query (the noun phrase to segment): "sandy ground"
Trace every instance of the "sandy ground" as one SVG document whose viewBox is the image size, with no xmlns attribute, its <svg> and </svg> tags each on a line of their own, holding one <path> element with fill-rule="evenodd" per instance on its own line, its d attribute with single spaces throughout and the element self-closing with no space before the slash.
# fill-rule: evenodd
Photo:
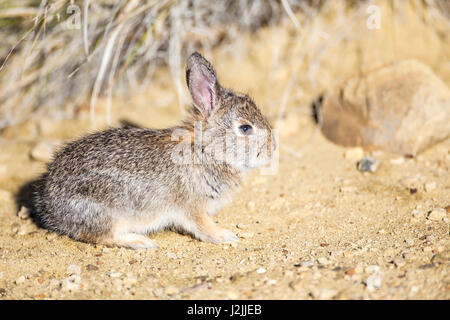
<svg viewBox="0 0 450 320">
<path fill-rule="evenodd" d="M 324 87 L 353 73 L 356 56 L 336 55 L 341 50 L 350 50 L 347 44 L 335 47 L 323 58 L 318 70 L 319 79 L 311 86 L 309 74 L 297 76 L 292 90 L 286 91 L 290 78 L 291 53 L 295 52 L 286 27 L 263 31 L 242 40 L 246 45 L 239 44 L 204 53 L 213 60 L 223 85 L 250 92 L 274 124 L 287 91 L 286 114 L 280 133 L 280 151 L 279 168 L 275 175 L 262 175 L 257 171 L 251 174 L 236 196 L 235 201 L 216 216 L 217 223 L 234 231 L 241 238 L 237 244 L 215 245 L 198 241 L 168 230 L 150 236 L 159 246 L 158 250 L 138 251 L 80 243 L 35 227 L 30 220 L 17 216 L 18 208 L 9 208 L 6 200 L 0 206 L 0 299 L 338 299 L 450 299 L 450 237 L 449 233 L 450 177 L 450 139 L 441 143 L 412 159 L 377 151 L 369 153 L 379 161 L 379 169 L 374 173 L 363 174 L 356 169 L 357 159 L 349 156 L 349 149 L 332 144 L 319 133 L 309 114 L 309 104 Z M 52 140 L 63 141 L 70 140 L 92 130 L 87 112 L 81 111 L 75 119 L 61 120 L 42 118 L 4 131 L 1 136 L 0 167 L 0 189 L 17 196 L 24 185 L 45 171 L 45 163 L 31 158 L 29 153 L 39 142 Z M 124 119 L 146 126 L 163 127 L 177 123 L 181 118 L 176 91 L 167 70 L 162 69 L 147 92 L 113 100 L 113 125 Z M 419 33 L 410 45 L 419 49 L 412 51 L 396 46 L 397 58 L 415 57 L 429 64 L 448 85 L 450 81 L 448 68 L 441 68 L 441 52 L 423 56 L 417 43 L 430 36 L 423 30 L 423 38 Z M 97 110 L 98 126 L 104 125 L 105 104 L 102 100 Z M 268 50 L 267 38 L 279 40 L 282 50 Z M 437 217 L 428 213 L 436 208 L 442 208 Z M 438 42 L 428 41 L 428 46 L 440 47 Z M 188 103 L 187 93 L 183 92 L 184 103 Z M 333 56 L 335 68 L 330 72 Z M 377 53 L 367 50 L 369 56 Z"/>
</svg>

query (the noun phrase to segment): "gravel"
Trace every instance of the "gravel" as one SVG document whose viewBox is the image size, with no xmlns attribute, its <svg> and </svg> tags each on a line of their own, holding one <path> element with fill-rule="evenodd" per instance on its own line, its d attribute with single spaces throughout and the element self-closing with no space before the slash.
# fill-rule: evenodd
<svg viewBox="0 0 450 320">
<path fill-rule="evenodd" d="M 372 172 L 372 173 L 376 171 L 378 167 L 378 162 L 375 158 L 369 157 L 364 157 L 358 162 L 357 166 L 359 171 L 362 172 Z"/>
<path fill-rule="evenodd" d="M 439 221 L 443 220 L 446 216 L 446 210 L 442 208 L 435 208 L 429 213 L 428 218 L 430 220 L 435 221 Z"/>
</svg>

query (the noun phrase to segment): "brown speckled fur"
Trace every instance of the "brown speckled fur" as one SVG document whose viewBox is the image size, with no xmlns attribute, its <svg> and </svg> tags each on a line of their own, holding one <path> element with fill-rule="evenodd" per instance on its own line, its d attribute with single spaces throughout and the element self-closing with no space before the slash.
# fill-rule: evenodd
<svg viewBox="0 0 450 320">
<path fill-rule="evenodd" d="M 226 204 L 235 189 L 240 185 L 242 173 L 248 169 L 231 164 L 214 162 L 179 165 L 172 162 L 171 153 L 178 142 L 171 139 L 173 132 L 178 129 L 186 130 L 193 138 L 195 121 L 199 121 L 205 130 L 210 130 L 216 135 L 224 134 L 238 118 L 270 132 L 270 125 L 249 97 L 221 87 L 217 81 L 214 69 L 199 53 L 193 53 L 187 61 L 187 82 L 194 99 L 194 105 L 188 117 L 180 126 L 161 130 L 133 128 L 114 128 L 88 135 L 76 141 L 69 143 L 56 153 L 53 160 L 48 166 L 48 171 L 41 179 L 34 197 L 36 213 L 44 227 L 81 241 L 136 248 L 153 248 L 157 246 L 145 235 L 171 226 L 192 234 L 201 240 L 217 243 L 234 241 L 238 238 L 230 231 L 218 227 L 209 217 Z M 260 148 L 267 148 L 271 143 L 271 134 L 262 144 Z M 210 101 L 212 110 L 206 111 L 202 101 Z M 196 150 L 192 157 L 202 157 Z M 208 96 L 199 96 L 197 90 Z M 210 86 L 210 91 L 197 89 L 204 89 Z M 204 99 L 199 102 L 198 97 Z"/>
</svg>

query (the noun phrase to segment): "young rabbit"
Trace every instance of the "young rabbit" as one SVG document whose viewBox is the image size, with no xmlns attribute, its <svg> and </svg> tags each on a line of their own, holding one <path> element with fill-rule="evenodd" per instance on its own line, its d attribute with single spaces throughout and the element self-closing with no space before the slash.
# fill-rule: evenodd
<svg viewBox="0 0 450 320">
<path fill-rule="evenodd" d="M 68 144 L 55 154 L 53 161 L 48 166 L 48 171 L 42 178 L 35 193 L 34 203 L 36 217 L 44 227 L 77 240 L 136 249 L 157 247 L 146 235 L 171 226 L 191 234 L 201 241 L 220 243 L 232 242 L 239 239 L 229 230 L 218 227 L 210 217 L 229 201 L 232 193 L 240 184 L 242 174 L 249 169 L 259 167 L 270 162 L 275 146 L 271 126 L 249 97 L 221 87 L 211 64 L 198 53 L 194 53 L 187 59 L 186 72 L 186 81 L 194 103 L 189 116 L 180 126 L 161 130 L 133 128 L 117 128 L 91 134 Z"/>
</svg>

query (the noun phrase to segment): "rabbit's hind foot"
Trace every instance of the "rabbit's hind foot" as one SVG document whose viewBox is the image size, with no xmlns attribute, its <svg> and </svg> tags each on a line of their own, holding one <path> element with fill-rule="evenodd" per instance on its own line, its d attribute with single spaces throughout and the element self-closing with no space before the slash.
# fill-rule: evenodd
<svg viewBox="0 0 450 320">
<path fill-rule="evenodd" d="M 146 236 L 141 234 L 133 233 L 116 233 L 111 237 L 102 239 L 99 243 L 109 246 L 115 246 L 128 248 L 137 250 L 138 249 L 156 249 L 157 245 L 150 239 Z"/>
</svg>

